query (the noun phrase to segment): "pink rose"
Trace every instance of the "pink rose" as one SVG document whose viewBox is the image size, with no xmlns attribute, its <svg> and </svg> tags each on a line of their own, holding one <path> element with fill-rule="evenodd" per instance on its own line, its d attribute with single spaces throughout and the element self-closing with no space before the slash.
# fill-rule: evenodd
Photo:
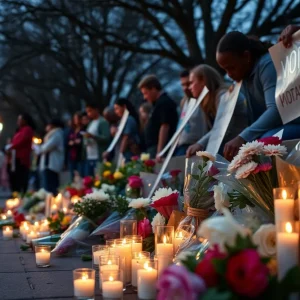
<svg viewBox="0 0 300 300">
<path fill-rule="evenodd" d="M 138 229 L 137 227 L 138 235 L 139 235 L 143 237 L 143 239 L 147 238 L 148 236 L 152 234 L 152 227 L 150 221 L 146 218 L 144 218 L 144 219 L 138 222 Z"/>
<path fill-rule="evenodd" d="M 150 167 L 154 167 L 155 165 L 155 161 L 153 160 L 148 160 L 144 161 L 145 166 Z"/>
<path fill-rule="evenodd" d="M 267 137 L 260 139 L 258 139 L 258 142 L 261 142 L 265 144 L 263 145 L 280 145 L 282 141 L 282 140 L 278 138 L 280 137 L 275 137 L 271 136 L 272 137 Z"/>
<path fill-rule="evenodd" d="M 142 179 L 138 176 L 133 175 L 128 178 L 128 183 L 131 188 L 136 189 L 141 188 L 143 185 Z"/>
<path fill-rule="evenodd" d="M 262 263 L 259 256 L 258 252 L 254 249 L 246 249 L 231 257 L 228 261 L 226 275 L 226 279 L 228 283 L 235 292 L 240 295 L 249 298 L 254 298 L 259 296 L 264 292 L 268 285 L 268 278 L 269 272 L 267 266 Z"/>
<path fill-rule="evenodd" d="M 87 176 L 83 178 L 83 185 L 87 188 L 89 188 L 93 186 L 93 182 L 94 182 L 92 177 L 88 176 Z"/>
<path fill-rule="evenodd" d="M 272 164 L 270 163 L 264 163 L 259 165 L 258 165 L 252 173 L 255 174 L 259 173 L 260 172 L 266 172 L 271 170 L 272 168 Z"/>
<path fill-rule="evenodd" d="M 201 278 L 194 274 L 189 272 L 185 267 L 176 265 L 171 265 L 162 272 L 159 278 L 157 283 L 157 287 L 159 291 L 157 296 L 157 300 L 164 300 L 183 299 L 194 300 L 198 299 L 199 294 L 205 291 L 205 283 Z"/>
<path fill-rule="evenodd" d="M 218 245 L 214 245 L 214 248 L 207 251 L 202 261 L 198 263 L 198 264 L 196 268 L 195 273 L 203 279 L 207 287 L 212 287 L 217 286 L 219 279 L 219 277 L 214 266 L 212 262 L 212 259 L 224 259 L 227 255 L 221 252 L 220 251 Z"/>
<path fill-rule="evenodd" d="M 131 159 L 133 161 L 138 161 L 139 160 L 139 156 L 132 156 Z"/>
</svg>

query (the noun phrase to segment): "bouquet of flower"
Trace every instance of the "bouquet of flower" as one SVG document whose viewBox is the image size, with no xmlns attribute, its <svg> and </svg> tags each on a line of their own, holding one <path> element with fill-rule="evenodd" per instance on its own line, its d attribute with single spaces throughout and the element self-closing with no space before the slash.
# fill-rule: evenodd
<svg viewBox="0 0 300 300">
<path fill-rule="evenodd" d="M 57 213 L 48 218 L 47 219 L 49 223 L 49 227 L 51 231 L 51 233 L 55 234 L 62 233 L 67 229 L 70 224 L 72 220 L 72 216 L 71 215 L 67 215 L 62 211 L 58 211 Z"/>
<path fill-rule="evenodd" d="M 133 175 L 129 177 L 128 178 L 128 184 L 127 184 L 125 189 L 125 193 L 128 198 L 137 198 L 141 197 L 142 191 L 143 183 L 142 179 L 138 176 L 137 175 Z"/>
<path fill-rule="evenodd" d="M 42 189 L 39 190 L 39 191 L 31 193 L 26 194 L 23 200 L 23 208 L 26 212 L 27 211 L 38 203 L 46 200 L 47 194 L 46 190 Z"/>
<path fill-rule="evenodd" d="M 276 277 L 276 263 L 273 257 L 276 253 L 275 241 L 276 231 L 274 224 L 264 225 L 252 236 L 248 230 L 237 223 L 233 218 L 228 210 L 224 208 L 224 216 L 212 218 L 203 221 L 199 229 L 199 234 L 209 239 L 211 247 L 203 255 L 197 256 L 193 255 L 184 257 L 179 265 L 173 265 L 164 270 L 158 281 L 158 285 L 159 293 L 157 299 L 173 299 L 175 295 L 181 299 L 288 299 L 290 294 L 296 292 L 300 292 L 300 286 L 299 282 L 300 270 L 298 266 L 291 269 L 279 283 Z"/>
</svg>

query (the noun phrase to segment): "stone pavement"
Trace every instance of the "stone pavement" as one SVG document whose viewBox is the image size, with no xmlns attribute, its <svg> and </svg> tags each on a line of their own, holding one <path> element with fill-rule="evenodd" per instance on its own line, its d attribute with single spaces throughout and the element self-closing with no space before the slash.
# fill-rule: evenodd
<svg viewBox="0 0 300 300">
<path fill-rule="evenodd" d="M 0 243 L 0 300 L 25 300 L 29 299 L 62 300 L 66 300 L 73 299 L 73 276 L 72 271 L 77 268 L 85 267 L 90 268 L 93 262 L 85 262 L 81 261 L 80 257 L 61 257 L 51 256 L 51 266 L 48 268 L 37 268 L 35 262 L 35 254 L 31 251 L 21 251 L 20 246 L 23 242 L 19 237 L 9 241 L 2 240 L 2 231 L 1 230 Z M 124 300 L 136 300 L 138 296 L 131 290 L 127 290 L 124 294 Z M 99 290 L 98 282 L 96 282 L 96 295 L 95 300 L 102 299 Z M 0 200 L 0 207 L 4 203 Z"/>
</svg>

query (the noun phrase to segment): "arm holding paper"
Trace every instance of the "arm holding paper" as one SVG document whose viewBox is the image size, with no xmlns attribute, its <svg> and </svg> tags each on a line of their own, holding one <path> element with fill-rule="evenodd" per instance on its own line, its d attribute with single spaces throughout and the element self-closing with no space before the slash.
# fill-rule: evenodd
<svg viewBox="0 0 300 300">
<path fill-rule="evenodd" d="M 292 43 L 292 35 L 299 30 L 300 30 L 300 26 L 293 25 L 289 25 L 283 30 L 278 40 L 279 42 L 282 41 L 283 45 L 287 48 L 291 47 Z"/>
</svg>

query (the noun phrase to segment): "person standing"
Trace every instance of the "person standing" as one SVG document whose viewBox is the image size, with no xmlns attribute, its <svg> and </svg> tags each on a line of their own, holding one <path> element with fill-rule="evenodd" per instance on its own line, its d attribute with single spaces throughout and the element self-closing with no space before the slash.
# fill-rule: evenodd
<svg viewBox="0 0 300 300">
<path fill-rule="evenodd" d="M 196 143 L 200 138 L 206 134 L 208 130 L 204 114 L 200 106 L 198 106 L 192 115 L 187 122 L 179 136 L 179 139 L 177 147 L 175 150 L 174 156 L 180 156 L 185 155 L 187 150 L 189 146 Z M 180 126 L 180 124 L 185 117 L 188 111 L 191 100 L 194 97 L 190 89 L 189 71 L 185 70 L 180 75 L 180 79 L 182 88 L 184 93 L 184 97 L 181 102 L 181 112 L 179 121 L 178 126 Z"/>
<path fill-rule="evenodd" d="M 151 103 L 147 102 L 145 102 L 140 105 L 139 110 L 140 129 L 141 145 L 141 149 L 144 153 L 147 149 L 146 150 L 145 136 L 145 129 L 150 117 L 152 109 L 152 107 Z"/>
<path fill-rule="evenodd" d="M 176 105 L 174 101 L 162 90 L 162 86 L 158 79 L 155 75 L 148 75 L 139 82 L 138 87 L 143 95 L 144 99 L 151 103 L 153 105 L 153 109 L 150 117 L 145 129 L 145 139 L 147 150 L 151 157 L 156 158 L 159 162 L 160 158 L 156 155 L 162 151 L 168 140 L 169 141 L 175 132 L 178 121 L 178 117 Z"/>
<path fill-rule="evenodd" d="M 64 137 L 63 124 L 59 119 L 54 119 L 49 122 L 46 128 L 46 134 L 43 143 L 40 147 L 36 147 L 35 151 L 37 155 L 40 155 L 40 169 L 42 180 L 41 186 L 47 191 L 53 194 L 54 196 L 57 195 L 59 184 L 59 173 L 63 170 L 64 164 L 65 155 L 64 146 Z"/>
<path fill-rule="evenodd" d="M 95 176 L 95 170 L 97 163 L 101 161 L 103 152 L 105 151 L 109 143 L 110 139 L 110 130 L 109 123 L 101 116 L 98 108 L 96 104 L 91 103 L 86 105 L 86 111 L 89 118 L 91 120 L 87 128 L 87 130 L 84 134 L 84 142 L 86 146 L 86 153 L 87 157 L 86 164 L 85 176 Z"/>
<path fill-rule="evenodd" d="M 8 155 L 10 163 L 10 168 L 9 172 L 10 184 L 12 192 L 18 192 L 24 194 L 26 193 L 28 185 L 30 169 L 31 162 L 32 140 L 35 126 L 33 120 L 28 114 L 24 113 L 18 116 L 17 125 L 18 127 L 16 132 L 11 141 L 11 143 L 6 146 L 6 152 Z"/>
</svg>

